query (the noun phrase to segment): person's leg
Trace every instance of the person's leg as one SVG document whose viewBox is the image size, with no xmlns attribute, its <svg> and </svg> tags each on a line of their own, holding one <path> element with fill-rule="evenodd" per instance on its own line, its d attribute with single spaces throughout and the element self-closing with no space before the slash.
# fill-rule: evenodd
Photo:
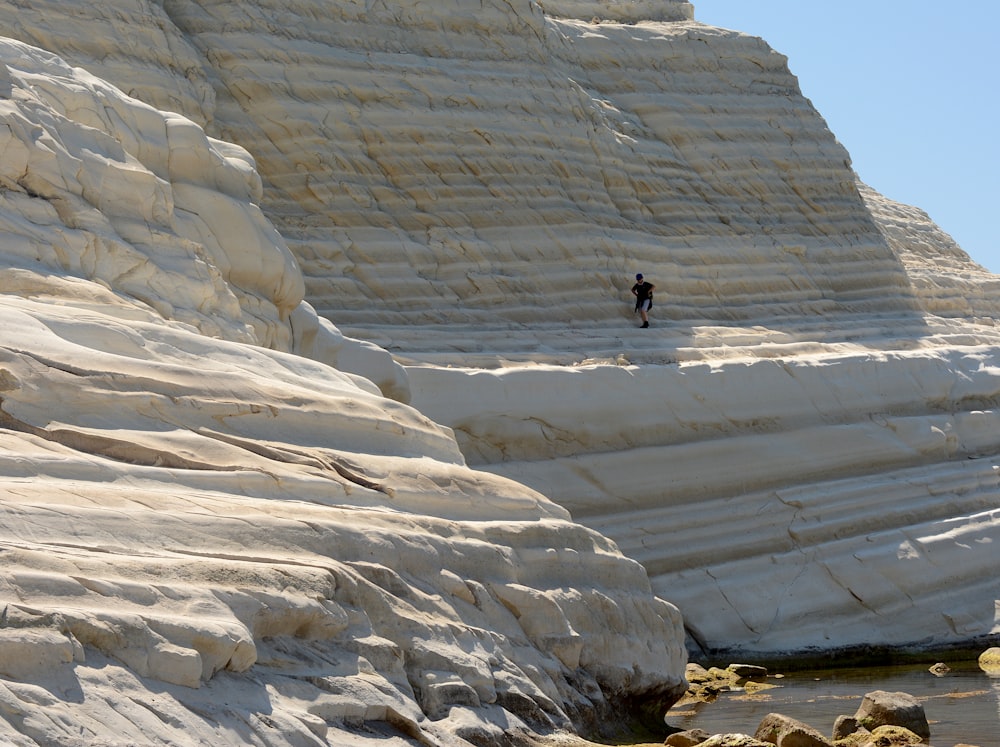
<svg viewBox="0 0 1000 747">
<path fill-rule="evenodd" d="M 648 316 L 649 300 L 642 302 L 640 309 L 640 315 L 643 323 L 642 326 L 644 328 L 648 327 Z"/>
</svg>

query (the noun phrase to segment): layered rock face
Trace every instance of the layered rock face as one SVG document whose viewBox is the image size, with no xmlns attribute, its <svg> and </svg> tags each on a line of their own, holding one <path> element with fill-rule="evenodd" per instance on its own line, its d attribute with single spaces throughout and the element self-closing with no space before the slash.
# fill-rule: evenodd
<svg viewBox="0 0 1000 747">
<path fill-rule="evenodd" d="M 163 65 L 173 62 L 172 48 L 200 50 L 205 63 L 186 76 L 194 82 L 187 98 L 151 73 L 155 52 L 142 50 L 136 75 L 123 88 L 165 110 L 188 100 L 185 111 L 216 135 L 251 148 L 267 185 L 261 204 L 303 266 L 310 302 L 344 329 L 370 339 L 381 330 L 394 349 L 444 349 L 456 330 L 441 330 L 442 318 L 454 325 L 586 323 L 604 331 L 622 326 L 621 300 L 636 269 L 656 270 L 673 319 L 746 320 L 787 313 L 818 314 L 860 309 L 892 313 L 913 307 L 905 274 L 863 205 L 845 152 L 798 89 L 784 58 L 758 39 L 695 24 L 641 22 L 644 3 L 603 3 L 633 10 L 632 23 L 594 23 L 587 3 L 560 3 L 555 16 L 536 3 L 395 3 L 390 7 L 321 2 L 221 4 L 174 0 L 163 4 L 163 16 L 133 8 L 127 21 L 158 25 Z M 115 81 L 136 52 L 128 45 L 111 43 L 112 51 L 72 47 L 78 61 Z M 38 21 L 70 33 L 65 9 L 53 2 Z M 683 3 L 658 3 L 670 15 L 684 15 Z M 126 35 L 127 26 L 105 15 L 99 21 Z M 200 93 L 203 80 L 217 82 L 214 98 Z"/>
<path fill-rule="evenodd" d="M 783 59 L 758 40 L 690 24 L 603 24 L 543 16 L 535 5 L 481 4 L 464 14 L 440 3 L 416 20 L 406 14 L 374 18 L 348 4 L 334 22 L 290 44 L 277 30 L 262 54 L 260 37 L 231 32 L 228 21 L 194 4 L 176 4 L 173 18 L 206 52 L 223 46 L 231 51 L 217 71 L 239 108 L 219 107 L 214 126 L 237 142 L 258 141 L 262 130 L 269 145 L 255 151 L 270 185 L 264 205 L 304 267 L 311 303 L 350 332 L 404 351 L 447 349 L 459 323 L 476 328 L 522 324 L 529 330 L 515 345 L 531 344 L 531 328 L 555 322 L 585 324 L 602 332 L 621 329 L 622 303 L 635 270 L 655 267 L 673 319 L 748 319 L 775 313 L 820 314 L 858 308 L 891 313 L 912 308 L 905 275 L 860 201 L 847 156 L 797 89 Z"/>
<path fill-rule="evenodd" d="M 502 743 L 521 734 L 594 729 L 661 714 L 682 693 L 685 654 L 678 610 L 652 594 L 643 568 L 535 490 L 467 467 L 451 432 L 379 390 L 405 395 L 405 377 L 385 352 L 344 337 L 302 300 L 303 279 L 285 243 L 256 206 L 261 183 L 247 150 L 209 138 L 190 120 L 149 107 L 37 48 L 6 39 L 0 42 L 0 173 L 4 263 L 0 355 L 0 553 L 0 697 L 0 740 L 12 744 L 360 744 L 393 739 L 440 745 Z"/>
<path fill-rule="evenodd" d="M 434 744 L 486 743 L 651 714 L 653 722 L 683 688 L 684 630 L 690 647 L 770 656 L 865 646 L 957 646 L 998 632 L 995 568 L 1000 559 L 998 284 L 917 209 L 895 204 L 857 182 L 847 154 L 800 91 L 783 57 L 759 39 L 694 23 L 688 2 L 215 2 L 125 0 L 91 6 L 0 2 L 5 41 L 0 83 L 5 280 L 2 394 L 4 621 L 0 636 L 5 738 L 83 745 L 113 728 L 134 743 L 362 744 L 387 737 Z M 652 330 L 636 330 L 628 288 L 639 270 L 657 285 Z"/>
</svg>

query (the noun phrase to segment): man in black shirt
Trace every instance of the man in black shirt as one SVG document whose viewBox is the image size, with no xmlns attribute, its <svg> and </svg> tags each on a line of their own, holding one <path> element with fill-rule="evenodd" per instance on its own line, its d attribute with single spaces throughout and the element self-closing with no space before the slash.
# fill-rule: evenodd
<svg viewBox="0 0 1000 747">
<path fill-rule="evenodd" d="M 655 288 L 654 284 L 644 281 L 643 275 L 640 273 L 636 275 L 636 283 L 632 286 L 631 291 L 636 297 L 635 311 L 639 313 L 643 322 L 641 328 L 649 328 L 648 313 L 652 305 L 652 293 Z"/>
</svg>

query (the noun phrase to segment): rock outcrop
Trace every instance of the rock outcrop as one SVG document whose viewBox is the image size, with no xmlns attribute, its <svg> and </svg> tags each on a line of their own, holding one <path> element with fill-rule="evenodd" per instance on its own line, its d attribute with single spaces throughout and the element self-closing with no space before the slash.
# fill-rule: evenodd
<svg viewBox="0 0 1000 747">
<path fill-rule="evenodd" d="M 395 3 L 251 2 L 239 7 L 173 0 L 154 10 L 142 4 L 92 16 L 113 29 L 82 49 L 73 44 L 73 61 L 115 83 L 133 56 L 138 73 L 120 87 L 166 111 L 187 100 L 184 112 L 215 135 L 251 149 L 266 185 L 261 205 L 302 265 L 310 303 L 344 330 L 399 350 L 445 351 L 458 333 L 475 345 L 477 330 L 523 324 L 528 335 L 513 338 L 521 349 L 532 342 L 532 329 L 550 323 L 585 323 L 605 335 L 620 332 L 626 308 L 621 302 L 636 268 L 658 276 L 663 300 L 657 313 L 679 320 L 747 321 L 790 314 L 899 313 L 916 308 L 905 269 L 889 248 L 859 194 L 847 154 L 800 91 L 783 58 L 759 39 L 690 22 L 639 22 L 643 3 L 600 3 L 634 8 L 633 23 L 593 23 L 584 2 L 575 16 L 545 14 L 548 4 L 499 2 Z M 186 63 L 193 47 L 204 62 L 188 74 L 192 90 L 184 97 L 149 69 Z M 162 42 L 140 50 L 114 40 L 134 24 L 155 23 Z M 39 6 L 37 28 L 76 33 L 63 4 Z M 25 32 L 23 39 L 38 45 L 47 34 Z M 200 92 L 204 80 L 215 82 L 214 97 Z M 684 3 L 657 3 L 669 12 Z M 185 52 L 175 64 L 172 49 Z"/>
<path fill-rule="evenodd" d="M 893 203 L 858 182 L 846 152 L 800 90 L 783 57 L 758 38 L 697 23 L 687 2 L 533 0 L 428 2 L 131 0 L 93 5 L 0 2 L 0 200 L 2 283 L 0 582 L 0 736 L 19 743 L 90 744 L 110 731 L 132 743 L 364 744 L 389 735 L 425 744 L 505 744 L 521 733 L 590 730 L 656 714 L 684 692 L 684 629 L 693 647 L 774 655 L 865 646 L 947 646 L 983 639 L 998 631 L 995 570 L 1000 559 L 999 285 L 917 209 Z M 637 270 L 657 284 L 652 330 L 635 330 L 628 289 Z"/>
<path fill-rule="evenodd" d="M 344 337 L 302 300 L 304 284 L 295 258 L 256 205 L 261 183 L 247 150 L 207 137 L 192 121 L 151 108 L 37 48 L 3 39 L 0 198 L 4 227 L 0 359 L 0 551 L 4 557 L 0 582 L 0 740 L 14 744 L 182 743 L 359 744 L 392 733 L 428 744 L 499 743 L 520 733 L 596 729 L 663 712 L 683 691 L 684 645 L 677 609 L 652 595 L 645 571 L 605 538 L 570 520 L 568 512 L 527 487 L 468 467 L 451 432 L 378 389 L 379 378 L 400 390 L 406 382 L 386 352 Z"/>
</svg>

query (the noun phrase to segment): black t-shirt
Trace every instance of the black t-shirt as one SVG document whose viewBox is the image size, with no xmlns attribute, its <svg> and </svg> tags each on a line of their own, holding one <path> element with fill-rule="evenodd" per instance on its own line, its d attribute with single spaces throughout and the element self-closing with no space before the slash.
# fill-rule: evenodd
<svg viewBox="0 0 1000 747">
<path fill-rule="evenodd" d="M 646 281 L 642 281 L 635 284 L 632 289 L 637 294 L 637 300 L 641 302 L 651 296 L 653 285 Z"/>
</svg>

